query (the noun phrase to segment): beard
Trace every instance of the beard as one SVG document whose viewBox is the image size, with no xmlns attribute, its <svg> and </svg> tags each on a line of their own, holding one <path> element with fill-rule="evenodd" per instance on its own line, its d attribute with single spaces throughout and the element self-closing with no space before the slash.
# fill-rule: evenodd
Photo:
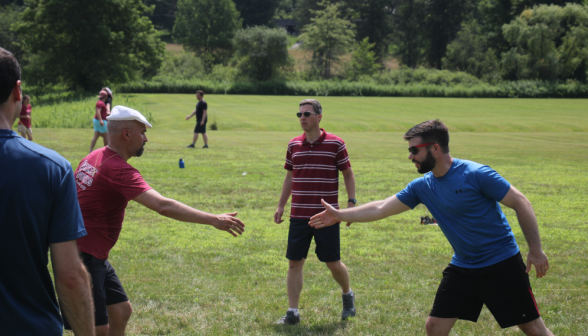
<svg viewBox="0 0 588 336">
<path fill-rule="evenodd" d="M 136 158 L 137 157 L 143 156 L 142 155 L 144 151 L 145 142 L 144 142 L 140 149 L 137 150 L 135 154 Z"/>
<path fill-rule="evenodd" d="M 419 172 L 417 173 L 424 174 L 431 171 L 436 165 L 436 159 L 435 159 L 430 151 L 428 151 L 425 160 L 421 162 L 415 160 L 411 161 L 414 163 L 418 163 L 420 167 L 416 170 Z"/>
</svg>

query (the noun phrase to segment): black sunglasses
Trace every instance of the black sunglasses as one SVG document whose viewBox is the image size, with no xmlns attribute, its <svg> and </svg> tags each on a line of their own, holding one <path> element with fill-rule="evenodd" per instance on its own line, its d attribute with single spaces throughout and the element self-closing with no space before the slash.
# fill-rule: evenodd
<svg viewBox="0 0 588 336">
<path fill-rule="evenodd" d="M 298 118 L 301 118 L 303 114 L 307 118 L 311 116 L 311 113 L 317 114 L 318 116 L 318 113 L 316 113 L 307 111 L 305 112 L 297 112 L 296 114 Z"/>
<path fill-rule="evenodd" d="M 408 149 L 409 152 L 414 155 L 417 155 L 419 151 L 419 148 L 424 147 L 431 146 L 429 145 L 433 145 L 436 143 L 424 143 L 426 144 L 422 144 L 410 147 Z"/>
</svg>

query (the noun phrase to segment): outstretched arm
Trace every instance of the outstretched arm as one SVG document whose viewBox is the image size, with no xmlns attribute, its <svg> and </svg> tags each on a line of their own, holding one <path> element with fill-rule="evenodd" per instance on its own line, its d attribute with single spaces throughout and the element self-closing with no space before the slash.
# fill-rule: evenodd
<svg viewBox="0 0 588 336">
<path fill-rule="evenodd" d="M 326 210 L 312 217 L 309 224 L 313 227 L 318 228 L 329 226 L 341 221 L 354 222 L 367 222 L 376 221 L 392 215 L 395 215 L 411 209 L 403 203 L 395 195 L 384 200 L 371 202 L 355 208 L 337 210 L 323 200 L 322 203 L 326 208 Z"/>
<path fill-rule="evenodd" d="M 276 212 L 274 214 L 274 221 L 277 225 L 283 222 L 282 216 L 284 212 L 284 208 L 291 194 L 292 190 L 292 182 L 293 172 L 288 170 L 284 180 L 282 189 L 281 194 Z"/>
<path fill-rule="evenodd" d="M 236 218 L 237 212 L 217 215 L 198 210 L 172 199 L 164 197 L 156 191 L 151 189 L 134 198 L 133 200 L 162 215 L 179 221 L 211 225 L 220 230 L 226 231 L 234 236 L 241 235 L 244 231 L 245 224 L 240 219 Z"/>
<path fill-rule="evenodd" d="M 72 240 L 67 242 L 55 243 L 50 244 L 51 258 L 57 294 L 60 302 L 60 306 L 63 313 L 67 319 L 76 335 L 94 335 L 94 308 L 92 298 L 89 276 L 79 256 L 76 241 Z"/>
<path fill-rule="evenodd" d="M 521 228 L 529 247 L 529 253 L 527 259 L 527 266 L 526 273 L 530 272 L 532 264 L 535 265 L 536 273 L 536 277 L 543 277 L 547 272 L 549 268 L 547 257 L 543 251 L 536 217 L 532 206 L 528 199 L 519 191 L 515 187 L 511 186 L 510 189 L 506 195 L 500 202 L 502 204 L 515 210 Z"/>
</svg>

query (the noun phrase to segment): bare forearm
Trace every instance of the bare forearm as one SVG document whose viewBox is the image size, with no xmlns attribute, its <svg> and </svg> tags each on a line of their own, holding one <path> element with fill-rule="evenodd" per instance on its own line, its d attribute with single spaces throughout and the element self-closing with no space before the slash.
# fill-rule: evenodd
<svg viewBox="0 0 588 336">
<path fill-rule="evenodd" d="M 349 173 L 344 172 L 343 177 L 344 175 L 344 181 L 348 197 L 348 199 L 352 199 L 356 198 L 356 186 L 355 179 L 353 171 L 352 172 L 350 167 L 349 169 Z"/>
<path fill-rule="evenodd" d="M 216 216 L 212 214 L 202 211 L 195 209 L 177 201 L 172 199 L 167 199 L 162 205 L 160 210 L 158 212 L 162 215 L 179 221 L 203 224 L 207 224 L 211 225 L 216 218 Z"/>
<path fill-rule="evenodd" d="M 532 206 L 529 201 L 525 198 L 517 208 L 515 209 L 519 223 L 519 224 L 527 242 L 530 250 L 542 250 L 542 246 L 539 231 L 536 217 Z"/>
<path fill-rule="evenodd" d="M 190 118 L 196 114 L 196 110 L 195 110 L 187 117 Z"/>
<path fill-rule="evenodd" d="M 66 279 L 56 278 L 55 282 L 57 294 L 59 298 L 61 310 L 67 319 L 73 330 L 76 336 L 94 335 L 94 310 L 91 292 L 89 277 L 84 267 L 80 265 L 80 270 L 77 277 Z"/>
<path fill-rule="evenodd" d="M 284 208 L 291 194 L 292 188 L 292 178 L 287 175 L 284 181 L 279 201 L 278 207 L 280 208 Z"/>
</svg>

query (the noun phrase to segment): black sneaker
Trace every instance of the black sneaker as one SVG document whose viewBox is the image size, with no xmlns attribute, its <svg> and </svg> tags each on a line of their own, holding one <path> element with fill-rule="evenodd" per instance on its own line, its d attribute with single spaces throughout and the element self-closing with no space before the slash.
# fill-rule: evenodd
<svg viewBox="0 0 588 336">
<path fill-rule="evenodd" d="M 185 147 L 189 148 L 195 148 L 195 145 L 193 144 L 191 144 Z"/>
<path fill-rule="evenodd" d="M 287 325 L 295 325 L 299 323 L 300 321 L 300 316 L 294 315 L 296 314 L 292 311 L 287 311 L 286 315 L 280 318 L 276 323 L 276 324 Z"/>
<path fill-rule="evenodd" d="M 209 148 L 207 144 L 202 147 L 203 148 Z"/>
<path fill-rule="evenodd" d="M 343 310 L 341 316 L 341 320 L 345 320 L 349 317 L 354 317 L 356 314 L 356 309 L 354 304 L 355 298 L 354 292 L 351 291 L 350 293 L 346 294 L 342 294 L 343 308 Z"/>
</svg>

